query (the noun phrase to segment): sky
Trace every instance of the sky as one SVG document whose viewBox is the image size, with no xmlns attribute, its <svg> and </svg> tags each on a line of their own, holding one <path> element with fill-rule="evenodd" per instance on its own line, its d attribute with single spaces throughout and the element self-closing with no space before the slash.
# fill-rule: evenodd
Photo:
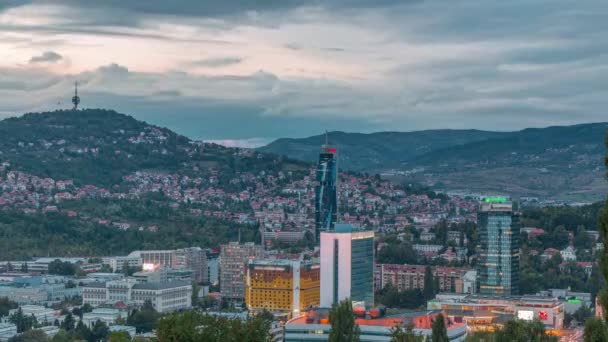
<svg viewBox="0 0 608 342">
<path fill-rule="evenodd" d="M 357 132 L 402 131 L 441 128 L 471 128 L 501 131 L 608 120 L 608 1 L 604 0 L 322 0 L 209 1 L 205 0 L 88 1 L 66 0 L 0 0 L 0 119 L 29 112 L 69 108 L 74 82 L 80 82 L 81 107 L 113 109 L 193 138 L 218 141 L 229 145 L 256 146 L 279 137 L 303 137 L 334 130 Z"/>
</svg>

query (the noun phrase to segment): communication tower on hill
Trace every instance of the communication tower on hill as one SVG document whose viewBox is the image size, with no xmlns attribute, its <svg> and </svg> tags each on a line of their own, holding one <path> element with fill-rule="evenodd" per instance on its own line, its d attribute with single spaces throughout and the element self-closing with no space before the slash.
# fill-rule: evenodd
<svg viewBox="0 0 608 342">
<path fill-rule="evenodd" d="M 75 92 L 73 98 L 72 96 L 72 100 L 73 106 L 74 104 L 73 110 L 77 110 L 79 108 L 77 108 L 80 102 L 80 98 L 78 95 L 78 84 L 76 81 L 75 86 Z"/>
</svg>

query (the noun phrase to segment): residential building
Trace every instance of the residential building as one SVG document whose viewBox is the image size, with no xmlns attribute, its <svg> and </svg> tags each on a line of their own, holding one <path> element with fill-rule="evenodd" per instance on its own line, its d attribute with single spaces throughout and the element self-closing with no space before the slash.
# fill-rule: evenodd
<svg viewBox="0 0 608 342">
<path fill-rule="evenodd" d="M 318 263 L 293 260 L 254 259 L 248 261 L 246 275 L 245 302 L 249 310 L 261 310 L 265 309 L 274 312 L 278 311 L 291 313 L 294 317 L 308 307 L 319 307 L 320 293 L 320 267 Z"/>
<path fill-rule="evenodd" d="M 477 271 L 478 281 L 478 293 L 489 295 L 515 295 L 519 293 L 518 285 L 519 279 L 519 243 L 520 227 L 518 215 L 514 213 L 512 203 L 508 202 L 506 198 L 494 197 L 483 199 L 478 214 L 478 229 L 480 241 L 479 256 Z"/>
<path fill-rule="evenodd" d="M 237 242 L 233 242 L 221 246 L 220 263 L 220 290 L 223 298 L 233 301 L 242 301 L 245 297 L 245 265 L 250 259 L 261 258 L 264 256 L 264 251 L 263 246 L 252 243 L 247 243 L 241 244 Z"/>
<path fill-rule="evenodd" d="M 439 253 L 441 250 L 445 248 L 445 247 L 441 245 L 431 244 L 413 244 L 413 249 L 420 254 L 429 254 L 427 253 L 435 254 Z"/>
<path fill-rule="evenodd" d="M 135 258 L 139 257 L 142 261 L 143 268 L 154 268 L 161 267 L 177 269 L 189 269 L 193 271 L 194 277 L 197 282 L 208 282 L 207 255 L 206 250 L 204 250 L 199 247 L 192 247 L 188 248 L 185 248 L 173 250 L 149 250 L 135 251 L 130 253 L 128 257 Z"/>
<path fill-rule="evenodd" d="M 356 229 L 351 224 L 336 224 L 335 231 L 321 232 L 320 258 L 321 272 L 321 307 L 329 307 L 342 300 L 348 298 L 367 307 L 374 305 L 374 232 Z"/>
<path fill-rule="evenodd" d="M 423 289 L 426 266 L 416 265 L 380 264 L 375 264 L 375 278 L 378 283 L 375 288 L 381 289 L 390 284 L 394 286 L 400 291 L 415 289 Z M 470 270 L 466 268 L 446 267 L 441 267 L 431 267 L 433 276 L 437 281 L 439 285 L 439 292 L 464 293 L 465 274 Z"/>
<path fill-rule="evenodd" d="M 337 180 L 338 160 L 337 149 L 328 145 L 326 140 L 326 144 L 322 145 L 317 166 L 316 173 L 315 204 L 315 226 L 316 238 L 319 242 L 321 232 L 334 229 L 337 219 Z"/>
<path fill-rule="evenodd" d="M 192 284 L 179 281 L 171 281 L 159 283 L 139 283 L 133 278 L 120 280 L 103 283 L 91 283 L 83 287 L 83 304 L 87 303 L 94 307 L 102 305 L 113 305 L 121 302 L 128 305 L 142 306 L 147 301 L 151 302 L 156 311 L 161 313 L 174 311 L 191 308 Z"/>
<path fill-rule="evenodd" d="M 577 259 L 576 252 L 573 246 L 569 246 L 564 249 L 560 251 L 561 256 L 563 260 L 564 261 L 568 262 L 569 261 L 576 261 Z"/>
<path fill-rule="evenodd" d="M 125 264 L 130 268 L 137 269 L 141 269 L 143 263 L 142 258 L 138 255 L 134 255 L 132 256 L 128 256 L 106 257 L 102 258 L 102 263 L 110 266 L 113 272 L 123 272 Z"/>
</svg>

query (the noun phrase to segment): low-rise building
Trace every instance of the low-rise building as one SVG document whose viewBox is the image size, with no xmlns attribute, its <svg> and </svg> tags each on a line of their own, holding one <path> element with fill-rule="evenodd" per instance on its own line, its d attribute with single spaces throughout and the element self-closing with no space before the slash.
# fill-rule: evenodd
<svg viewBox="0 0 608 342">
<path fill-rule="evenodd" d="M 0 323 L 0 342 L 8 341 L 8 340 L 17 335 L 17 328 L 15 324 L 9 323 Z"/>
<path fill-rule="evenodd" d="M 113 305 L 120 302 L 137 306 L 142 306 L 146 301 L 150 301 L 156 311 L 161 313 L 174 311 L 191 308 L 192 284 L 179 281 L 171 281 L 159 283 L 139 283 L 133 278 L 127 279 L 102 283 L 93 283 L 83 286 L 83 304 L 87 303 L 94 307 L 105 304 Z"/>
<path fill-rule="evenodd" d="M 528 321 L 539 320 L 549 332 L 562 330 L 565 312 L 564 303 L 555 298 L 531 295 L 532 296 L 491 296 L 447 294 L 438 294 L 435 299 L 428 301 L 427 310 L 441 310 L 445 312 L 448 319 L 457 323 L 464 322 L 471 331 L 490 331 L 503 326 L 505 322 L 515 319 L 519 319 Z"/>
<path fill-rule="evenodd" d="M 94 308 L 93 311 L 83 314 L 82 321 L 87 327 L 92 328 L 96 321 L 100 321 L 104 323 L 109 326 L 114 324 L 118 319 L 127 319 L 127 313 L 128 312 L 113 308 Z"/>
<path fill-rule="evenodd" d="M 572 314 L 577 311 L 580 307 L 585 306 L 588 308 L 591 308 L 593 304 L 592 297 L 591 293 L 578 292 L 574 292 L 567 289 L 549 289 L 551 290 L 541 291 L 537 294 L 538 296 L 556 298 L 564 303 L 565 311 L 567 313 Z"/>
<path fill-rule="evenodd" d="M 136 334 L 136 328 L 132 326 L 118 325 L 113 325 L 109 327 L 110 332 L 124 332 L 128 333 L 131 339 L 135 338 Z"/>
<path fill-rule="evenodd" d="M 414 334 L 423 336 L 429 339 L 432 332 L 432 320 L 442 311 L 437 310 L 433 311 L 417 312 L 412 312 L 386 317 L 379 317 L 373 318 L 368 315 L 354 319 L 360 328 L 360 340 L 363 342 L 387 342 L 392 341 L 392 332 L 394 327 L 399 326 L 403 327 L 412 326 Z M 285 324 L 285 342 L 309 342 L 328 341 L 331 326 L 327 309 L 314 309 L 316 310 L 306 312 L 301 317 L 293 318 Z M 467 326 L 464 322 L 457 323 L 448 319 L 446 322 L 449 341 L 456 342 L 460 342 L 465 340 L 467 333 Z"/>
<path fill-rule="evenodd" d="M 60 312 L 43 306 L 35 305 L 23 305 L 18 308 L 9 311 L 9 315 L 11 315 L 18 312 L 18 310 L 21 310 L 24 316 L 34 316 L 38 322 L 42 324 L 45 323 L 54 323 L 54 321 L 60 318 Z"/>
</svg>

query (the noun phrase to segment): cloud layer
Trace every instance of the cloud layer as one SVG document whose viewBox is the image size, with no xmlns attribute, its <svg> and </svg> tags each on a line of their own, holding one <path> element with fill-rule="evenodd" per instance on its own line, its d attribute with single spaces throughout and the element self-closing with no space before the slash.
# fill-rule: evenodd
<svg viewBox="0 0 608 342">
<path fill-rule="evenodd" d="M 350 131 L 409 130 L 436 128 L 473 128 L 506 130 L 537 126 L 608 120 L 604 112 L 608 102 L 608 2 L 601 0 L 574 2 L 567 0 L 465 0 L 456 2 L 430 1 L 300 1 L 296 0 L 251 2 L 178 0 L 174 1 L 101 1 L 85 6 L 74 0 L 51 0 L 43 1 L 11 1 L 0 5 L 0 51 L 8 52 L 0 61 L 0 118 L 31 111 L 67 107 L 73 81 L 81 82 L 82 106 L 113 108 L 197 138 L 245 141 L 249 143 L 282 136 L 305 136 L 335 129 Z"/>
</svg>

